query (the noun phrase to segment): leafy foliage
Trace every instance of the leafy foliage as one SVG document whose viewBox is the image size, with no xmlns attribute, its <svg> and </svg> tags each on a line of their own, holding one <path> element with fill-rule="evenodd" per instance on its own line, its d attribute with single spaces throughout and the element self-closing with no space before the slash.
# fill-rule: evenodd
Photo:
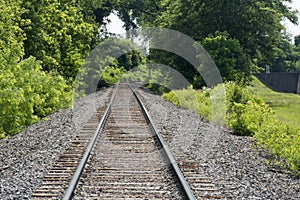
<svg viewBox="0 0 300 200">
<path fill-rule="evenodd" d="M 258 142 L 261 145 L 267 149 L 273 157 L 273 160 L 278 164 L 289 169 L 296 174 L 300 175 L 300 155 L 299 151 L 300 139 L 300 130 L 294 127 L 284 124 L 280 123 L 280 121 L 276 120 L 273 121 L 269 120 L 265 121 L 264 125 L 260 127 L 260 129 L 255 133 L 254 137 Z"/>
<path fill-rule="evenodd" d="M 281 36 L 281 40 L 277 47 L 274 48 L 274 55 L 272 60 L 271 58 L 270 68 L 271 72 L 289 72 L 296 71 L 294 62 L 300 58 L 297 54 L 296 48 L 291 42 L 291 38 L 290 40 L 289 35 L 284 34 Z"/>
<path fill-rule="evenodd" d="M 57 75 L 44 72 L 41 66 L 33 56 L 26 59 L 22 59 L 24 54 L 23 41 L 25 39 L 25 35 L 19 25 L 27 23 L 26 20 L 21 19 L 21 15 L 26 11 L 20 7 L 22 1 L 15 1 L 11 2 L 0 0 L 0 6 L 2 11 L 0 14 L 0 42 L 1 46 L 0 51 L 0 122 L 0 138 L 6 137 L 7 135 L 16 133 L 22 130 L 23 127 L 35 122 L 40 118 L 60 108 L 68 106 L 71 100 L 71 90 L 62 77 Z"/>
<path fill-rule="evenodd" d="M 241 135 L 252 136 L 263 126 L 266 120 L 271 117 L 273 120 L 273 114 L 271 108 L 269 107 L 265 104 L 259 104 L 255 102 L 251 101 L 248 101 L 248 102 L 244 104 L 240 103 L 234 103 L 231 109 L 231 114 L 229 115 L 228 124 L 235 132 Z"/>
<path fill-rule="evenodd" d="M 154 0 L 150 1 L 124 0 L 120 6 L 122 8 L 128 8 L 127 12 L 131 13 L 130 18 L 132 22 L 136 19 L 139 24 L 148 27 L 160 27 L 173 29 L 185 34 L 204 45 L 208 52 L 212 54 L 225 80 L 235 80 L 242 79 L 247 82 L 252 72 L 256 72 L 261 68 L 268 64 L 269 65 L 278 58 L 278 48 L 282 43 L 282 34 L 285 29 L 280 22 L 285 18 L 296 24 L 297 20 L 297 12 L 292 10 L 286 4 L 290 0 L 246 1 L 241 1 L 231 0 L 227 1 L 207 0 L 202 1 L 194 0 L 187 1 L 177 0 Z M 184 60 L 175 55 L 155 51 L 151 51 L 151 58 L 172 67 L 182 73 L 195 88 L 201 88 L 205 84 L 194 69 Z"/>
<path fill-rule="evenodd" d="M 57 109 L 69 106 L 71 99 L 71 90 L 62 77 L 52 74 L 48 74 L 42 71 L 40 66 L 35 59 L 31 57 L 15 65 L 13 69 L 5 71 L 3 75 L 1 83 L 0 83 L 2 90 L 0 90 L 0 107 L 5 109 L 1 109 L 0 118 L 0 128 L 7 134 L 12 134 L 20 131 L 23 127 L 35 122 L 41 117 L 44 117 Z"/>
<path fill-rule="evenodd" d="M 300 72 L 300 43 L 299 45 L 300 39 L 300 35 L 299 35 L 295 37 L 295 42 L 294 46 L 290 47 L 292 48 L 292 54 L 293 55 L 289 56 L 289 60 L 286 61 L 289 61 L 291 64 L 292 68 L 293 69 L 289 71 L 293 71 Z M 289 51 L 288 53 L 290 53 Z"/>
<path fill-rule="evenodd" d="M 145 58 L 138 52 L 134 50 L 133 43 L 129 40 L 122 40 L 114 38 L 106 40 L 95 48 L 86 59 L 79 72 L 78 73 L 75 84 L 76 92 L 76 96 L 80 96 L 94 92 L 95 92 L 97 84 L 98 87 L 107 86 L 113 83 L 118 81 L 121 76 L 125 73 L 125 70 L 129 70 L 138 66 L 145 62 Z"/>
<path fill-rule="evenodd" d="M 201 93 L 195 90 L 191 89 L 186 89 L 184 90 L 173 90 L 167 93 L 165 93 L 161 96 L 166 100 L 167 100 L 180 107 L 188 108 L 188 109 L 200 114 L 202 119 L 207 119 L 208 121 L 211 117 L 211 101 L 209 97 L 209 91 L 204 89 Z"/>
<path fill-rule="evenodd" d="M 85 22 L 80 8 L 75 0 L 69 0 L 61 3 L 56 0 L 31 1 L 23 0 L 22 6 L 26 9 L 26 13 L 22 14 L 22 18 L 26 19 L 29 23 L 22 27 L 26 34 L 26 40 L 24 41 L 25 57 L 35 56 L 38 60 L 42 61 L 43 70 L 49 71 L 55 71 L 71 81 L 73 81 L 85 57 L 89 53 L 91 44 L 96 28 L 97 27 L 92 24 Z"/>
<path fill-rule="evenodd" d="M 8 66 L 14 64 L 20 60 L 24 53 L 23 48 L 22 41 L 24 40 L 25 36 L 22 30 L 19 26 L 19 22 L 23 24 L 26 22 L 22 20 L 20 15 L 25 11 L 18 5 L 22 2 L 20 0 L 12 2 L 8 2 L 4 0 L 0 0 L 0 11 L 1 9 L 0 16 L 0 65 L 3 70 L 4 66 Z"/>
<path fill-rule="evenodd" d="M 102 74 L 97 87 L 99 88 L 103 87 L 107 87 L 113 85 L 113 84 L 118 82 L 122 76 L 123 75 L 125 74 L 125 69 L 123 67 L 113 66 L 107 66 Z"/>
<path fill-rule="evenodd" d="M 232 128 L 236 135 L 253 136 L 260 145 L 269 151 L 272 156 L 272 161 L 284 167 L 286 167 L 296 174 L 300 174 L 300 155 L 299 151 L 300 139 L 300 131 L 299 127 L 284 123 L 278 120 L 275 115 L 273 110 L 269 105 L 265 104 L 263 100 L 254 94 L 253 88 L 246 86 L 242 86 L 236 83 L 229 82 L 225 84 L 226 90 L 226 99 L 227 111 L 226 122 L 228 127 Z M 178 90 L 172 91 L 163 95 L 163 98 L 179 106 L 185 107 L 196 112 L 199 112 L 201 116 L 209 120 L 210 120 L 211 110 L 211 104 L 210 97 L 213 90 L 205 88 L 202 91 L 190 90 Z M 191 100 L 193 96 L 197 96 L 197 102 Z"/>
<path fill-rule="evenodd" d="M 222 33 L 217 31 L 215 36 L 210 36 L 204 39 L 201 43 L 208 52 L 213 59 L 217 66 L 222 76 L 225 81 L 244 81 L 249 78 L 250 72 L 254 70 L 252 67 L 250 60 L 243 50 L 238 40 L 230 38 L 227 32 Z"/>
</svg>

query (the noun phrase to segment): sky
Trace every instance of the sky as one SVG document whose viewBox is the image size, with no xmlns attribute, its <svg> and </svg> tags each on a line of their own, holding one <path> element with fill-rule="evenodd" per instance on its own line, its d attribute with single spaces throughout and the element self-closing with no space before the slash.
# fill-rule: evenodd
<svg viewBox="0 0 300 200">
<path fill-rule="evenodd" d="M 299 12 L 298 14 L 299 21 L 299 25 L 296 26 L 289 22 L 285 22 L 284 24 L 286 27 L 288 32 L 291 33 L 293 38 L 297 35 L 300 35 L 300 14 Z M 291 6 L 294 10 L 296 9 L 300 12 L 300 1 L 298 0 L 293 0 L 293 4 L 292 2 Z"/>
<path fill-rule="evenodd" d="M 125 31 L 122 27 L 124 24 L 119 18 L 118 16 L 112 13 L 111 13 L 108 18 L 112 22 L 107 25 L 107 27 L 108 31 L 116 34 L 121 34 L 125 33 Z"/>
<path fill-rule="evenodd" d="M 125 30 L 121 27 L 125 24 L 114 14 L 109 15 L 109 20 L 110 18 L 111 22 L 107 27 L 109 32 L 115 33 L 118 34 L 124 34 L 125 32 Z M 293 38 L 297 35 L 300 35 L 300 12 L 298 15 L 299 21 L 299 25 L 296 26 L 289 22 L 283 22 L 283 23 L 286 27 L 288 32 L 292 35 L 292 39 Z M 290 5 L 294 10 L 296 9 L 300 11 L 300 0 L 293 0 L 292 4 Z"/>
</svg>

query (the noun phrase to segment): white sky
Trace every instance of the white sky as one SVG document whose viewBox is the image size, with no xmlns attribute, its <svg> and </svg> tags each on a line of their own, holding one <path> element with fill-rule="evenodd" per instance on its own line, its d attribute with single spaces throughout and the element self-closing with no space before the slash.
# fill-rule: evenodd
<svg viewBox="0 0 300 200">
<path fill-rule="evenodd" d="M 292 34 L 293 39 L 296 35 L 300 35 L 300 13 L 298 13 L 299 23 L 297 26 L 295 26 L 291 23 L 290 22 L 286 22 L 283 24 L 287 27 L 287 31 Z M 290 6 L 294 9 L 292 10 L 298 9 L 296 10 L 300 11 L 300 1 L 298 0 L 293 0 L 293 2 Z"/>
<path fill-rule="evenodd" d="M 114 14 L 110 14 L 109 19 L 111 20 L 111 24 L 110 22 L 107 27 L 108 31 L 117 34 L 125 34 L 125 30 L 121 27 L 125 24 Z M 295 26 L 292 23 L 288 22 L 284 22 L 284 24 L 287 28 L 287 30 L 291 35 L 292 33 L 292 38 L 297 35 L 300 35 L 300 14 L 298 14 L 299 20 L 299 25 Z M 293 0 L 293 2 L 290 6 L 294 9 L 296 9 L 300 11 L 300 0 Z"/>
<path fill-rule="evenodd" d="M 107 26 L 108 31 L 116 34 L 124 34 L 125 32 L 125 31 L 122 27 L 124 24 L 119 18 L 118 16 L 112 13 L 111 13 L 108 18 L 111 20 L 111 24 L 110 22 Z"/>
</svg>

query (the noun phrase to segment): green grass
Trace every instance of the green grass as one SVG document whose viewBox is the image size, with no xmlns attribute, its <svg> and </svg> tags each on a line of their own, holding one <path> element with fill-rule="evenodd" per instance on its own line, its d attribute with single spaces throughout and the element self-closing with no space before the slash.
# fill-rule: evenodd
<svg viewBox="0 0 300 200">
<path fill-rule="evenodd" d="M 281 93 L 273 91 L 260 82 L 255 77 L 252 83 L 254 87 L 242 86 L 237 83 L 229 82 L 225 84 L 226 92 L 227 108 L 226 125 L 233 130 L 234 133 L 240 135 L 253 136 L 258 144 L 265 149 L 269 151 L 270 155 L 270 164 L 278 165 L 289 170 L 292 174 L 300 175 L 300 153 L 299 149 L 300 145 L 300 95 Z M 177 90 L 163 94 L 163 98 L 178 106 L 184 107 L 197 112 L 207 120 L 210 120 L 211 110 L 211 103 L 210 99 L 212 90 L 207 88 L 200 91 L 190 90 Z M 196 104 L 193 100 L 192 96 L 196 96 Z"/>
<path fill-rule="evenodd" d="M 295 127 L 300 128 L 300 95 L 288 93 L 284 93 L 276 92 L 272 90 L 266 86 L 255 77 L 253 81 L 252 82 L 254 89 L 258 96 L 262 98 L 265 102 L 271 106 L 275 113 L 275 115 L 281 122 L 286 123 L 290 125 Z"/>
</svg>

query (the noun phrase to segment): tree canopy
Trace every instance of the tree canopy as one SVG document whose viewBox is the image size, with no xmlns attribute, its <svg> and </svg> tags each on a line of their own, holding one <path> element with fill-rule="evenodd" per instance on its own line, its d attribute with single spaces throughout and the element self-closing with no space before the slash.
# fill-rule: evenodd
<svg viewBox="0 0 300 200">
<path fill-rule="evenodd" d="M 274 65 L 275 68 L 274 62 L 278 56 L 278 49 L 283 43 L 283 36 L 285 28 L 282 24 L 282 19 L 287 19 L 294 23 L 297 23 L 297 12 L 286 5 L 291 0 L 249 0 L 245 1 L 235 0 L 205 0 L 201 1 L 195 0 L 184 1 L 180 0 L 146 0 L 142 1 L 132 0 L 119 1 L 121 10 L 126 8 L 132 22 L 136 20 L 139 25 L 153 27 L 160 27 L 173 29 L 184 33 L 205 45 L 210 38 L 219 37 L 217 33 L 226 32 L 228 40 L 233 40 L 239 43 L 240 49 L 238 53 L 234 47 L 229 48 L 236 57 L 243 53 L 243 62 L 237 62 L 231 67 L 239 70 L 234 72 L 228 67 L 228 71 L 235 73 L 241 72 L 245 77 L 258 70 L 266 65 Z M 219 68 L 225 69 L 226 62 L 218 62 L 218 60 L 226 60 L 225 54 L 215 54 L 210 47 L 206 46 L 209 53 L 214 54 L 214 58 L 217 62 Z M 224 80 L 237 80 L 243 77 L 239 75 L 231 74 L 227 74 L 222 73 Z M 178 63 L 182 66 L 182 62 Z M 186 68 L 189 65 L 185 64 Z"/>
<path fill-rule="evenodd" d="M 66 78 L 74 79 L 83 60 L 88 54 L 91 49 L 90 47 L 96 27 L 85 21 L 81 12 L 81 7 L 78 7 L 75 0 L 67 0 L 63 1 L 51 0 L 44 1 L 34 0 L 24 0 L 22 6 L 26 11 L 21 17 L 29 21 L 29 23 L 22 27 L 27 37 L 24 42 L 25 54 L 25 58 L 28 57 L 33 56 L 42 62 L 43 69 L 47 71 L 56 71 Z"/>
<path fill-rule="evenodd" d="M 105 40 L 110 36 L 106 28 L 108 15 L 113 12 L 117 14 L 124 23 L 125 30 L 131 30 L 141 26 L 170 28 L 185 34 L 189 36 L 201 44 L 213 58 L 219 69 L 224 80 L 246 82 L 250 75 L 266 65 L 270 65 L 272 71 L 300 71 L 300 36 L 295 37 L 295 44 L 292 44 L 282 24 L 282 19 L 287 19 L 294 23 L 298 21 L 296 12 L 287 6 L 288 0 L 186 0 L 83 0 L 16 0 L 12 1 L 0 0 L 0 121 L 0 137 L 19 131 L 23 127 L 60 108 L 68 106 L 71 100 L 71 94 L 76 76 L 86 57 L 100 42 Z M 102 77 L 94 77 L 96 81 L 100 80 L 100 85 L 108 85 L 114 82 L 126 71 L 147 62 L 164 64 L 173 68 L 186 77 L 189 82 L 196 88 L 202 87 L 205 83 L 199 73 L 185 60 L 179 56 L 165 51 L 151 49 L 147 59 L 135 50 L 121 56 L 112 62 L 104 73 Z"/>
<path fill-rule="evenodd" d="M 19 131 L 25 126 L 37 121 L 41 117 L 43 117 L 56 110 L 67 106 L 71 100 L 71 89 L 63 78 L 57 74 L 44 72 L 40 63 L 37 59 L 31 56 L 24 59 L 24 42 L 27 36 L 20 26 L 28 25 L 28 20 L 21 17 L 27 11 L 21 5 L 22 1 L 12 1 L 0 0 L 0 11 L 0 109 L 0 138 L 5 137 L 6 135 L 15 133 Z"/>
</svg>

